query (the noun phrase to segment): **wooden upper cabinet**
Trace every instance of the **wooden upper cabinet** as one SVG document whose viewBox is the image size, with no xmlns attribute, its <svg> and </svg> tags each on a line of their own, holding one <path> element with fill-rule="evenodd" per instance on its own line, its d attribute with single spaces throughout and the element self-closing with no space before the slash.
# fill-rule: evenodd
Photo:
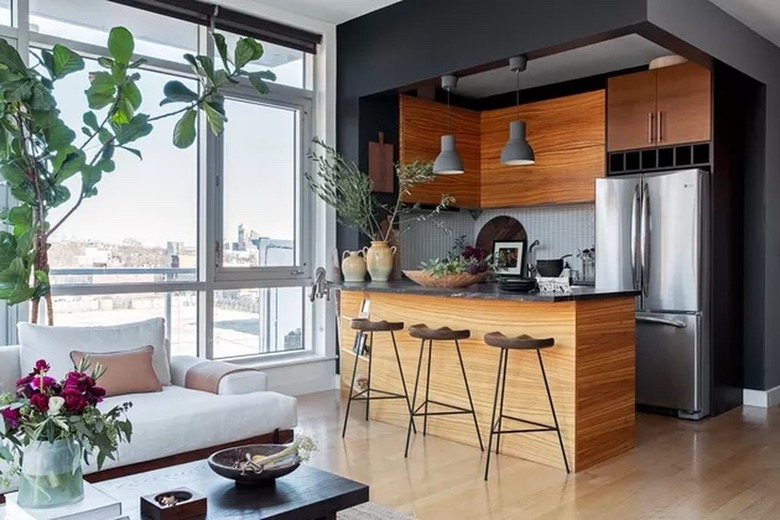
<svg viewBox="0 0 780 520">
<path fill-rule="evenodd" d="M 595 200 L 595 179 L 605 175 L 605 92 L 602 90 L 521 105 L 518 111 L 517 107 L 482 112 L 481 207 L 490 208 L 565 203 L 589 202 Z M 535 153 L 535 164 L 526 166 L 507 166 L 500 163 L 500 154 L 509 137 L 509 123 L 519 118 L 526 122 L 527 138 Z"/>
<path fill-rule="evenodd" d="M 613 77 L 608 80 L 607 112 L 608 116 L 608 140 L 607 147 L 608 151 L 615 151 L 642 148 L 655 145 L 655 121 L 657 104 L 656 79 L 655 71 L 646 71 L 622 76 Z"/>
<path fill-rule="evenodd" d="M 693 63 L 677 65 L 610 78 L 608 82 L 607 119 L 607 148 L 610 152 L 707 141 L 711 140 L 711 75 L 708 70 Z"/>
<path fill-rule="evenodd" d="M 686 63 L 681 65 L 657 69 L 657 133 L 659 146 L 709 141 L 711 137 L 711 74 L 708 70 L 693 63 Z"/>
<path fill-rule="evenodd" d="M 451 107 L 451 131 L 456 137 L 456 147 L 464 165 L 464 173 L 460 175 L 438 175 L 433 182 L 419 185 L 410 196 L 404 198 L 406 202 L 418 202 L 422 204 L 439 204 L 442 194 L 449 194 L 455 198 L 455 206 L 469 208 L 479 207 L 480 197 L 480 113 L 457 107 Z M 448 133 L 447 120 L 447 106 L 433 101 L 410 96 L 402 95 L 400 99 L 400 151 L 400 163 L 407 163 L 417 160 L 434 161 L 440 151 L 440 137 Z"/>
</svg>

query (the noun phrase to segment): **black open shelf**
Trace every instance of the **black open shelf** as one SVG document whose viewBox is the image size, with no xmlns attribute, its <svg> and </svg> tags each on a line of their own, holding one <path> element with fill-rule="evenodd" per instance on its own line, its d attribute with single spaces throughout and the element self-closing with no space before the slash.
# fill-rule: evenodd
<svg viewBox="0 0 780 520">
<path fill-rule="evenodd" d="M 711 142 L 699 143 L 640 150 L 613 152 L 608 154 L 608 175 L 619 175 L 643 172 L 659 171 L 675 169 L 710 166 L 710 160 Z"/>
</svg>

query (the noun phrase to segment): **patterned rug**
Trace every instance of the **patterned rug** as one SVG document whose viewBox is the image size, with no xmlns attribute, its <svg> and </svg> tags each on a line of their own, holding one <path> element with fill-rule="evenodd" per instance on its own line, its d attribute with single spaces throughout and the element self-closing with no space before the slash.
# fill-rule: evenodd
<svg viewBox="0 0 780 520">
<path fill-rule="evenodd" d="M 413 520 L 416 518 L 405 514 L 397 512 L 383 506 L 369 502 L 340 512 L 336 515 L 338 520 Z"/>
</svg>

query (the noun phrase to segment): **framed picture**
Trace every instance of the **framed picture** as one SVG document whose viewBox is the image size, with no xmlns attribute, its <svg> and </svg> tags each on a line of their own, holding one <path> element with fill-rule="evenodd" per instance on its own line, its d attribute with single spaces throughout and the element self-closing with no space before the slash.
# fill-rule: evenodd
<svg viewBox="0 0 780 520">
<path fill-rule="evenodd" d="M 522 276 L 525 271 L 524 267 L 527 241 L 524 240 L 520 241 L 495 241 L 493 245 L 493 256 L 496 267 L 496 273 L 501 275 L 518 276 Z"/>
</svg>

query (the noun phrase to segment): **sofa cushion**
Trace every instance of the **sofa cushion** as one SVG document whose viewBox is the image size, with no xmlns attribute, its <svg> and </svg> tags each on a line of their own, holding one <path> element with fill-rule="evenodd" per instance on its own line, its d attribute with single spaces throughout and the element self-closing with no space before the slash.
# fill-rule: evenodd
<svg viewBox="0 0 780 520">
<path fill-rule="evenodd" d="M 74 327 L 52 327 L 27 323 L 18 323 L 18 334 L 21 347 L 21 366 L 23 372 L 27 373 L 38 359 L 45 359 L 51 364 L 51 375 L 60 379 L 74 366 L 68 354 L 74 350 L 89 352 L 103 353 L 135 349 L 147 345 L 154 347 L 154 368 L 160 382 L 163 386 L 171 384 L 169 358 L 165 344 L 164 320 L 160 317 L 144 321 L 114 326 Z"/>
<path fill-rule="evenodd" d="M 159 393 L 132 394 L 108 398 L 98 406 L 103 412 L 125 402 L 133 402 L 128 414 L 133 426 L 132 442 L 120 445 L 117 461 L 107 460 L 104 469 L 147 461 L 233 442 L 272 432 L 276 429 L 291 429 L 297 425 L 297 402 L 295 398 L 273 392 L 258 392 L 240 395 L 217 395 L 172 385 L 166 387 Z M 96 471 L 93 460 L 88 472 Z"/>
<path fill-rule="evenodd" d="M 154 348 L 150 346 L 145 346 L 135 350 L 105 353 L 89 353 L 76 350 L 69 353 L 74 366 L 79 366 L 86 356 L 91 367 L 100 366 L 105 370 L 97 383 L 105 390 L 108 397 L 136 393 L 157 392 L 161 391 L 162 387 L 154 370 L 153 363 Z"/>
</svg>

